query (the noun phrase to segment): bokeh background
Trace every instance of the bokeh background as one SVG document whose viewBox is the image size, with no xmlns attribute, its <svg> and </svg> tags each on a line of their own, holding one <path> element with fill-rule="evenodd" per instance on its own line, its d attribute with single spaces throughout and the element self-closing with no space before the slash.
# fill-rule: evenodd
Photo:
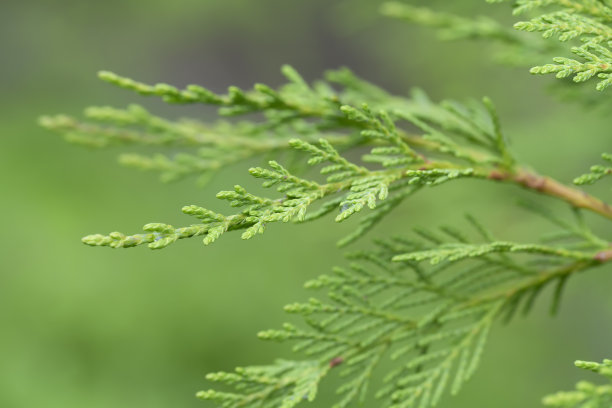
<svg viewBox="0 0 612 408">
<path fill-rule="evenodd" d="M 37 0 L 21 1 L 3 0 L 0 5 L 0 211 L 0 407 L 116 407 L 145 408 L 211 406 L 194 398 L 195 392 L 209 387 L 204 378 L 206 372 L 233 369 L 236 365 L 265 364 L 277 357 L 289 357 L 288 348 L 256 340 L 258 330 L 277 327 L 289 317 L 282 313 L 283 304 L 308 297 L 301 283 L 344 262 L 335 244 L 353 225 L 334 225 L 330 218 L 304 226 L 273 225 L 264 236 L 243 243 L 235 233 L 206 248 L 195 238 L 158 252 L 142 248 L 119 250 L 84 247 L 79 237 L 93 232 L 138 231 L 146 222 L 159 221 L 179 225 L 191 222 L 179 209 L 191 203 L 224 208 L 213 199 L 215 193 L 245 179 L 250 162 L 224 171 L 203 189 L 190 180 L 163 186 L 154 175 L 122 168 L 116 164 L 117 151 L 94 151 L 70 145 L 36 125 L 39 115 L 62 113 L 77 115 L 88 105 L 124 106 L 134 101 L 169 117 L 189 116 L 209 119 L 213 111 L 199 107 L 168 107 L 97 81 L 95 73 L 103 68 L 147 82 L 198 83 L 220 92 L 231 84 L 247 88 L 257 81 L 276 86 L 284 81 L 278 70 L 283 62 L 293 65 L 311 81 L 328 69 L 346 65 L 360 75 L 400 95 L 419 85 L 437 99 L 490 96 L 496 103 L 517 155 L 535 168 L 566 182 L 587 170 L 609 146 L 610 120 L 604 110 L 587 109 L 575 103 L 561 103 L 545 89 L 552 79 L 529 77 L 526 69 L 506 68 L 491 62 L 489 45 L 465 42 L 439 43 L 431 32 L 378 16 L 378 1 L 196 0 Z M 600 359 L 612 356 L 612 269 L 608 266 L 571 279 L 559 317 L 547 317 L 547 292 L 531 315 L 494 329 L 480 369 L 458 397 L 444 397 L 442 407 L 537 407 L 543 394 L 569 387 L 585 374 L 572 367 L 573 359 Z M 417 195 L 371 233 L 371 238 L 409 231 L 411 227 L 448 223 L 463 226 L 460 214 L 477 213 L 501 238 L 534 241 L 549 225 L 512 205 L 515 199 L 532 195 L 513 187 L 463 181 Z M 485 13 L 512 23 L 507 5 L 490 6 L 479 0 L 460 2 L 427 1 L 432 6 L 469 15 Z M 588 221 L 601 233 L 610 235 L 610 224 L 591 216 Z M 325 397 L 311 405 L 325 408 L 331 405 Z M 609 196 L 609 187 L 593 188 L 594 192 Z M 551 201 L 554 211 L 568 211 Z"/>
</svg>

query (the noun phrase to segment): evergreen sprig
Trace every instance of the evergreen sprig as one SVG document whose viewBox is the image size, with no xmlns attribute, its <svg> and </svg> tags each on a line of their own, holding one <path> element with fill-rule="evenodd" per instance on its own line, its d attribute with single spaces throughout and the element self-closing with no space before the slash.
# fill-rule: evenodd
<svg viewBox="0 0 612 408">
<path fill-rule="evenodd" d="M 485 97 L 482 104 L 447 101 L 435 104 L 421 91 L 415 90 L 410 98 L 393 96 L 355 76 L 346 69 L 329 72 L 327 82 L 317 82 L 312 88 L 291 67 L 284 67 L 283 72 L 290 82 L 277 91 L 259 84 L 249 93 L 233 87 L 224 96 L 193 85 L 181 91 L 164 83 L 151 86 L 105 72 L 100 77 L 116 85 L 147 95 L 154 95 L 172 103 L 203 103 L 221 106 L 220 115 L 236 115 L 256 112 L 263 115 L 263 122 L 250 124 L 221 122 L 211 126 L 183 120 L 174 122 L 160 118 L 135 105 L 124 110 L 107 107 L 86 109 L 87 118 L 98 123 L 83 122 L 64 116 L 41 118 L 42 125 L 66 135 L 70 140 L 101 147 L 115 144 L 167 146 L 196 149 L 196 153 L 182 152 L 170 157 L 160 154 L 149 157 L 134 153 L 121 156 L 122 163 L 142 168 L 160 170 L 166 180 L 192 175 L 207 176 L 225 166 L 251 157 L 274 153 L 303 152 L 311 156 L 306 163 L 319 166 L 325 181 L 315 180 L 293 172 L 276 161 L 268 161 L 270 168 L 256 167 L 249 169 L 251 176 L 264 179 L 263 187 L 275 186 L 282 195 L 275 197 L 253 195 L 238 185 L 231 191 L 218 192 L 217 198 L 229 201 L 231 207 L 242 208 L 237 214 L 221 215 L 192 204 L 183 208 L 184 214 L 200 216 L 202 223 L 176 228 L 165 223 L 151 223 L 144 226 L 144 233 L 129 235 L 117 232 L 87 236 L 82 241 L 89 245 L 123 248 L 146 244 L 153 249 L 162 248 L 180 239 L 203 235 L 205 244 L 212 243 L 227 231 L 244 230 L 242 238 L 247 239 L 263 232 L 271 222 L 310 221 L 337 210 L 336 222 L 340 222 L 367 207 L 374 212 L 362 219 L 356 231 L 341 241 L 341 245 L 352 242 L 371 228 L 403 200 L 424 186 L 433 186 L 459 178 L 491 178 L 491 173 L 502 171 L 511 174 L 516 171 L 516 163 L 509 150 L 492 102 Z M 368 152 L 361 155 L 361 163 L 347 159 L 340 150 L 368 146 Z M 422 133 L 414 135 L 398 125 L 409 122 Z M 343 86 L 340 91 L 334 90 L 333 84 Z M 318 201 L 319 208 L 311 208 Z"/>
<path fill-rule="evenodd" d="M 235 388 L 235 392 L 222 392 L 214 390 L 202 391 L 197 394 L 198 398 L 215 402 L 223 408 L 234 408 L 254 406 L 262 408 L 292 408 L 304 401 L 312 401 L 316 398 L 319 380 L 328 372 L 328 367 L 321 366 L 315 361 L 298 361 L 278 360 L 274 365 L 266 366 L 254 366 L 236 369 L 234 373 L 226 373 L 222 372 L 209 374 L 205 377 L 210 381 L 226 385 Z"/>
<path fill-rule="evenodd" d="M 572 274 L 600 263 L 596 251 L 583 252 L 536 244 L 513 244 L 501 241 L 479 244 L 454 228 L 443 227 L 439 231 L 417 230 L 414 238 L 397 238 L 378 241 L 375 250 L 354 252 L 348 256 L 355 261 L 349 268 L 335 268 L 333 275 L 323 275 L 305 284 L 308 289 L 327 290 L 327 300 L 312 298 L 307 302 L 287 305 L 284 309 L 289 313 L 301 315 L 306 325 L 302 327 L 287 323 L 282 329 L 260 332 L 259 337 L 264 339 L 295 342 L 294 351 L 305 354 L 309 362 L 318 361 L 318 374 L 338 370 L 343 381 L 337 391 L 339 396 L 334 408 L 346 407 L 356 400 L 364 402 L 372 375 L 384 378 L 384 385 L 374 393 L 386 407 L 430 407 L 436 405 L 448 387 L 455 394 L 475 371 L 492 324 L 498 318 L 509 319 L 519 308 L 526 314 L 545 288 L 554 286 L 553 311 L 557 309 L 563 286 Z M 467 218 L 484 240 L 492 236 L 472 218 Z M 208 395 L 217 395 L 221 404 L 232 402 L 235 397 L 208 391 Z M 257 390 L 243 398 L 256 398 L 262 394 Z M 528 254 L 531 259 L 516 257 L 519 253 Z M 282 376 L 270 382 L 282 381 Z M 323 381 L 324 373 L 316 378 Z M 248 378 L 243 386 L 248 387 Z"/>
<path fill-rule="evenodd" d="M 499 240 L 473 217 L 467 218 L 479 237 L 474 239 L 462 229 L 444 226 L 437 230 L 414 228 L 414 236 L 379 239 L 373 249 L 349 253 L 352 264 L 306 283 L 307 288 L 326 292 L 321 297 L 285 306 L 286 312 L 302 316 L 303 324 L 285 324 L 282 329 L 260 332 L 262 339 L 294 342 L 294 351 L 306 356 L 306 360 L 278 360 L 272 365 L 237 368 L 234 373 L 210 373 L 207 378 L 226 389 L 201 391 L 198 396 L 224 407 L 290 408 L 315 399 L 318 387 L 330 372 L 338 372 L 342 380 L 334 408 L 342 408 L 367 398 L 372 377 L 380 375 L 382 383 L 374 394 L 382 406 L 395 408 L 434 407 L 449 388 L 455 394 L 476 370 L 491 327 L 497 319 L 509 320 L 519 311 L 527 315 L 543 290 L 552 289 L 551 313 L 557 313 L 566 283 L 575 274 L 612 260 L 609 241 L 592 233 L 581 213 L 585 209 L 612 220 L 612 207 L 601 200 L 525 168 L 513 157 L 493 104 L 487 97 L 480 103 L 434 102 L 416 88 L 409 97 L 393 95 L 343 69 L 328 72 L 324 80 L 309 84 L 291 66 L 281 68 L 289 83 L 275 89 L 259 83 L 249 90 L 231 87 L 222 95 L 194 84 L 182 89 L 166 84 L 149 85 L 105 71 L 98 76 L 116 86 L 177 104 L 203 104 L 217 107 L 220 116 L 232 118 L 205 124 L 194 120 L 166 120 L 135 104 L 123 109 L 96 106 L 85 110 L 85 121 L 63 115 L 40 118 L 43 126 L 64 135 L 69 141 L 92 147 L 147 147 L 161 150 L 149 156 L 133 151 L 119 157 L 124 165 L 160 172 L 165 181 L 194 176 L 204 180 L 225 166 L 272 156 L 267 165 L 249 168 L 249 174 L 277 193 L 256 194 L 239 185 L 216 195 L 237 210 L 227 215 L 195 205 L 184 206 L 183 212 L 199 221 L 179 229 L 164 223 L 146 223 L 141 234 L 127 235 L 118 232 L 82 238 L 87 245 L 125 248 L 146 244 L 153 249 L 163 248 L 181 239 L 200 236 L 206 246 L 228 232 L 241 230 L 243 240 L 264 232 L 272 222 L 306 222 L 334 213 L 338 223 L 368 208 L 369 212 L 360 218 L 356 230 L 340 241 L 343 246 L 359 238 L 407 198 L 422 189 L 465 178 L 511 183 L 564 201 L 571 205 L 574 218 L 568 221 L 533 203 L 524 206 L 552 222 L 558 229 L 535 244 Z M 543 13 L 514 26 L 520 31 L 541 32 L 544 40 L 557 36 L 560 46 L 547 41 L 536 43 L 488 18 L 466 18 L 394 2 L 382 6 L 383 14 L 436 28 L 445 38 L 492 39 L 503 45 L 514 62 L 564 51 L 567 43 L 578 58 L 554 57 L 555 64 L 532 67 L 532 73 L 551 73 L 580 82 L 599 77 L 598 90 L 612 85 L 612 3 L 594 0 L 518 0 L 514 13 Z M 582 382 L 575 391 L 548 396 L 544 402 L 555 407 L 610 407 L 611 388 Z M 576 179 L 575 184 L 590 184 L 612 173 L 612 166 L 593 166 L 590 173 Z M 602 364 L 580 362 L 576 365 L 612 378 L 612 364 L 606 359 Z M 318 176 L 301 163 L 317 168 Z M 248 114 L 246 121 L 230 119 Z M 612 155 L 604 154 L 603 159 L 612 163 Z"/>
<path fill-rule="evenodd" d="M 522 42 L 520 38 L 513 30 L 509 29 L 495 20 L 486 16 L 478 16 L 474 18 L 463 17 L 452 14 L 436 11 L 426 7 L 417 7 L 406 3 L 398 2 L 386 2 L 381 7 L 381 13 L 386 16 L 403 20 L 436 29 L 441 40 L 474 39 L 486 39 L 495 40 L 510 44 L 517 44 Z"/>
<path fill-rule="evenodd" d="M 576 390 L 572 391 L 560 392 L 546 396 L 543 400 L 544 405 L 552 407 L 565 408 L 607 408 L 612 406 L 612 360 L 605 360 L 601 363 L 582 361 L 576 361 L 575 365 L 580 368 L 597 373 L 609 380 L 611 383 L 603 385 L 597 385 L 587 381 L 581 381 L 576 386 Z"/>
<path fill-rule="evenodd" d="M 540 61 L 543 55 L 549 55 L 553 57 L 560 47 L 545 41 L 532 41 L 511 28 L 487 16 L 461 16 L 443 12 L 426 7 L 417 7 L 406 3 L 393 1 L 384 3 L 381 8 L 382 14 L 386 16 L 433 29 L 437 34 L 439 39 L 444 41 L 473 40 L 495 44 L 486 55 L 493 55 L 496 61 L 514 66 L 531 65 Z"/>
<path fill-rule="evenodd" d="M 545 40 L 555 37 L 561 42 L 558 46 L 530 41 L 509 31 L 502 25 L 488 17 L 467 18 L 396 2 L 390 2 L 383 5 L 382 12 L 386 15 L 436 29 L 443 39 L 486 39 L 504 45 L 498 48 L 503 51 L 500 58 L 503 62 L 521 65 L 530 64 L 545 55 L 550 55 L 554 63 L 534 66 L 529 71 L 533 74 L 555 74 L 557 78 L 572 77 L 574 82 L 585 82 L 592 78 L 600 78 L 595 89 L 603 90 L 612 85 L 612 9 L 609 4 L 598 0 L 517 0 L 512 14 L 536 13 L 540 9 L 547 10 L 529 20 L 517 22 L 513 27 L 517 30 L 527 32 L 539 32 Z M 570 58 L 557 55 L 568 50 L 578 58 Z M 493 4 L 505 0 L 487 0 Z"/>
<path fill-rule="evenodd" d="M 581 185 L 592 184 L 608 175 L 612 174 L 612 165 L 594 165 L 590 168 L 590 172 L 574 179 L 574 184 Z M 612 154 L 604 153 L 600 156 L 606 161 L 612 163 Z"/>
<path fill-rule="evenodd" d="M 584 82 L 596 76 L 600 79 L 596 86 L 596 90 L 603 90 L 612 85 L 612 54 L 610 41 L 612 37 L 612 8 L 598 0 L 518 0 L 514 11 L 515 15 L 533 11 L 551 6 L 557 9 L 542 14 L 527 21 L 518 22 L 513 26 L 518 30 L 532 32 L 540 32 L 545 39 L 556 37 L 563 43 L 579 40 L 582 45 L 566 47 L 579 59 L 558 56 L 553 58 L 554 64 L 549 64 L 532 67 L 530 72 L 534 74 L 545 74 L 554 73 L 558 79 L 572 76 L 573 82 Z"/>
</svg>

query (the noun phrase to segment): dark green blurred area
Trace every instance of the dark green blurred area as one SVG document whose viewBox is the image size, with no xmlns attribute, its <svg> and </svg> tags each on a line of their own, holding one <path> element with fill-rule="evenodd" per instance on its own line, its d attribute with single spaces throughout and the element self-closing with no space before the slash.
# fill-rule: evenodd
<svg viewBox="0 0 612 408">
<path fill-rule="evenodd" d="M 504 127 L 519 157 L 539 170 L 567 182 L 588 169 L 609 146 L 610 118 L 575 104 L 561 104 L 545 90 L 551 79 L 530 77 L 525 69 L 501 68 L 490 61 L 491 48 L 485 44 L 437 42 L 431 32 L 377 16 L 378 1 L 192 0 L 31 1 L 0 3 L 0 105 L 1 242 L 0 305 L 0 407 L 123 407 L 138 408 L 209 406 L 195 399 L 195 392 L 209 387 L 203 376 L 209 371 L 230 370 L 237 365 L 265 364 L 277 357 L 289 357 L 288 348 L 256 340 L 258 330 L 279 326 L 286 319 L 281 306 L 311 296 L 301 289 L 302 282 L 344 262 L 334 243 L 355 224 L 335 225 L 332 218 L 301 226 L 272 226 L 265 235 L 244 243 L 235 233 L 206 248 L 195 238 L 158 252 L 142 248 L 119 250 L 87 248 L 79 242 L 82 235 L 117 230 L 136 233 L 147 222 L 158 221 L 180 225 L 192 222 L 179 212 L 184 204 L 201 204 L 221 209 L 213 194 L 247 178 L 246 165 L 224 171 L 202 190 L 191 180 L 169 185 L 160 184 L 154 175 L 118 167 L 115 157 L 119 151 L 89 151 L 66 143 L 36 125 L 38 115 L 62 113 L 77 115 L 88 105 L 124 106 L 136 101 L 163 115 L 210 118 L 213 111 L 199 107 L 167 107 L 97 81 L 95 73 L 103 68 L 147 82 L 198 83 L 219 91 L 230 85 L 249 86 L 256 82 L 281 84 L 280 65 L 289 62 L 311 81 L 328 69 L 346 65 L 360 75 L 400 95 L 419 85 L 437 99 L 490 96 L 498 105 Z M 608 266 L 571 279 L 559 317 L 547 317 L 547 292 L 532 315 L 494 330 L 480 369 L 458 397 L 444 397 L 443 407 L 536 407 L 544 394 L 571 386 L 583 374 L 571 366 L 574 359 L 599 359 L 612 356 L 612 269 Z M 549 225 L 512 205 L 518 197 L 538 198 L 516 188 L 465 180 L 416 196 L 370 234 L 372 238 L 410 231 L 411 226 L 465 225 L 460 216 L 466 212 L 478 214 L 500 238 L 533 242 Z M 464 2 L 426 2 L 442 9 L 499 16 L 510 24 L 508 7 L 472 0 Z M 594 229 L 609 237 L 610 225 L 590 216 Z M 609 198 L 608 186 L 591 189 Z M 332 406 L 323 398 L 311 405 L 320 407 Z M 545 199 L 555 210 L 569 212 L 562 206 Z"/>
</svg>

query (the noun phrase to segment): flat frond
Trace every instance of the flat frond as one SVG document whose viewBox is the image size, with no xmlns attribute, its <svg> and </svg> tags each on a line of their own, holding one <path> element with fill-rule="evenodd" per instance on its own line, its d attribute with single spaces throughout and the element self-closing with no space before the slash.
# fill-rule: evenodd
<svg viewBox="0 0 612 408">
<path fill-rule="evenodd" d="M 254 366 L 237 368 L 234 373 L 221 372 L 208 374 L 206 378 L 210 381 L 234 388 L 235 392 L 222 392 L 214 390 L 201 391 L 197 393 L 197 397 L 204 400 L 212 401 L 224 408 L 254 407 L 267 408 L 292 408 L 303 402 L 313 401 L 316 396 L 320 380 L 324 377 L 328 370 L 325 366 L 321 366 L 315 361 L 296 361 L 278 360 L 274 365 L 266 366 Z"/>
<path fill-rule="evenodd" d="M 201 103 L 220 107 L 220 115 L 261 114 L 262 122 L 218 122 L 211 125 L 186 120 L 174 121 L 165 120 L 136 105 L 123 109 L 96 107 L 85 110 L 86 121 L 60 116 L 41 118 L 42 125 L 79 143 L 101 147 L 114 145 L 172 147 L 174 153 L 122 154 L 120 160 L 123 165 L 160 172 L 165 182 L 196 175 L 203 183 L 223 167 L 268 154 L 290 155 L 294 152 L 308 155 L 307 164 L 319 167 L 323 180 L 303 176 L 303 166 L 294 171 L 276 161 L 268 161 L 268 167 L 253 167 L 249 171 L 252 176 L 263 180 L 263 187 L 275 187 L 280 196 L 256 196 L 237 184 L 233 190 L 219 192 L 216 197 L 226 201 L 240 212 L 201 217 L 198 224 L 176 228 L 166 223 L 145 224 L 144 233 L 130 235 L 116 232 L 106 235 L 96 234 L 85 237 L 82 241 L 88 245 L 124 248 L 145 244 L 154 249 L 163 248 L 180 239 L 202 236 L 204 244 L 211 244 L 227 231 L 242 230 L 242 238 L 247 239 L 264 232 L 270 223 L 311 221 L 337 210 L 336 221 L 342 221 L 367 208 L 372 212 L 362 218 L 356 230 L 339 243 L 343 245 L 356 240 L 408 197 L 424 186 L 435 186 L 448 181 L 463 178 L 489 179 L 495 171 L 513 172 L 515 162 L 508 148 L 492 103 L 486 97 L 483 103 L 433 102 L 421 91 L 415 90 L 411 98 L 396 97 L 358 78 L 346 69 L 329 72 L 326 81 L 311 86 L 292 68 L 285 66 L 283 72 L 290 82 L 276 91 L 260 83 L 248 92 L 231 86 L 227 94 L 216 94 L 195 85 L 181 90 L 166 84 L 148 85 L 107 72 L 101 74 L 101 78 L 120 87 L 146 95 L 157 96 L 170 103 Z M 344 152 L 354 147 L 367 148 L 358 161 L 348 159 Z M 213 213 L 199 206 L 190 205 L 182 209 L 188 215 Z M 406 123 L 419 131 L 415 134 L 406 129 Z"/>
<path fill-rule="evenodd" d="M 486 17 L 468 18 L 395 2 L 387 2 L 382 8 L 382 14 L 436 29 L 442 39 L 484 39 L 498 42 L 498 59 L 505 63 L 516 65 L 531 65 L 531 74 L 554 74 L 558 78 L 572 77 L 574 82 L 584 82 L 594 78 L 599 79 L 595 89 L 603 90 L 612 85 L 612 12 L 610 5 L 598 0 L 515 0 L 514 14 L 537 14 L 533 18 L 515 23 L 514 28 L 519 31 L 540 33 L 543 39 L 557 38 L 560 42 L 556 44 L 546 41 L 532 41 L 509 31 L 499 23 Z M 532 66 L 542 60 L 542 56 L 552 57 L 552 63 Z M 569 52 L 576 57 L 560 56 Z M 490 0 L 491 4 L 505 0 Z"/>
<path fill-rule="evenodd" d="M 556 37 L 563 43 L 572 43 L 572 39 L 578 41 L 582 44 L 578 46 L 569 45 L 565 46 L 578 59 L 558 56 L 553 58 L 553 64 L 542 65 L 533 67 L 530 72 L 534 74 L 547 74 L 554 73 L 557 78 L 572 77 L 574 82 L 584 82 L 592 78 L 599 78 L 596 88 L 601 91 L 612 85 L 612 51 L 609 44 L 612 39 L 612 9 L 602 2 L 594 0 L 579 1 L 563 0 L 519 0 L 515 9 L 515 14 L 533 11 L 540 8 L 552 6 L 555 10 L 540 15 L 529 20 L 516 23 L 514 27 L 519 30 L 530 32 L 540 32 L 545 39 Z"/>
<path fill-rule="evenodd" d="M 320 370 L 337 370 L 342 379 L 335 407 L 345 407 L 356 401 L 364 401 L 373 375 L 384 378 L 383 385 L 373 393 L 384 407 L 434 407 L 448 389 L 455 394 L 476 370 L 492 325 L 499 317 L 508 320 L 520 309 L 527 314 L 543 289 L 551 288 L 554 292 L 552 309 L 557 310 L 563 287 L 572 273 L 600 264 L 595 252 L 583 252 L 536 244 L 518 244 L 501 241 L 480 244 L 468 234 L 446 226 L 434 231 L 416 229 L 414 238 L 396 238 L 377 241 L 375 250 L 353 252 L 348 257 L 355 262 L 346 268 L 334 268 L 333 274 L 323 275 L 306 283 L 306 288 L 327 291 L 325 299 L 311 298 L 306 302 L 289 304 L 284 308 L 288 313 L 300 315 L 305 325 L 285 324 L 282 329 L 262 331 L 258 336 L 263 339 L 293 342 L 295 351 L 318 363 Z M 552 258 L 559 261 L 552 266 L 533 265 L 531 260 Z M 486 239 L 491 236 L 474 219 L 469 219 L 478 234 Z"/>
</svg>

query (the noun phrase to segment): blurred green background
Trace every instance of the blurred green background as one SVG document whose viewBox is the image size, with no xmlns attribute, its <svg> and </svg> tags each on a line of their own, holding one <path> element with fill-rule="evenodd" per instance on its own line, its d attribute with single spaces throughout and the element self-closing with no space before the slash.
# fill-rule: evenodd
<svg viewBox="0 0 612 408">
<path fill-rule="evenodd" d="M 2 215 L 0 293 L 0 407 L 120 407 L 141 408 L 210 406 L 194 398 L 195 391 L 209 387 L 204 378 L 206 372 L 233 369 L 236 365 L 263 364 L 288 355 L 287 348 L 255 339 L 258 330 L 276 327 L 285 320 L 282 305 L 310 296 L 301 289 L 302 282 L 344 262 L 335 244 L 353 225 L 334 225 L 330 218 L 302 226 L 272 226 L 265 235 L 245 243 L 232 233 L 208 249 L 191 239 L 158 252 L 142 248 L 115 251 L 81 245 L 81 235 L 116 230 L 137 232 L 146 222 L 159 221 L 180 225 L 192 222 L 179 212 L 184 204 L 222 205 L 213 202 L 215 193 L 247 178 L 245 165 L 224 171 L 203 189 L 190 180 L 162 186 L 152 174 L 121 168 L 116 164 L 116 151 L 91 151 L 68 144 L 37 126 L 38 115 L 62 113 L 77 115 L 88 105 L 124 106 L 134 101 L 167 116 L 211 117 L 211 111 L 200 107 L 168 107 L 97 81 L 95 73 L 103 68 L 147 82 L 165 82 L 180 86 L 196 82 L 220 92 L 230 84 L 247 87 L 258 81 L 277 86 L 284 81 L 278 71 L 282 63 L 292 64 L 310 81 L 327 69 L 347 65 L 357 73 L 401 95 L 417 84 L 438 99 L 490 96 L 496 102 L 517 155 L 538 170 L 567 182 L 587 169 L 609 145 L 610 117 L 574 104 L 561 104 L 545 90 L 551 79 L 529 77 L 527 70 L 498 67 L 488 57 L 492 48 L 479 43 L 438 43 L 430 31 L 383 19 L 377 12 L 379 1 L 281 0 L 110 0 L 102 2 L 75 0 L 6 1 L 0 5 L 0 134 L 0 211 Z M 543 394 L 572 386 L 583 374 L 572 366 L 573 359 L 599 359 L 612 356 L 611 270 L 608 266 L 571 279 L 559 317 L 548 318 L 546 293 L 532 315 L 494 330 L 479 371 L 458 397 L 445 397 L 442 407 L 537 407 Z M 478 214 L 500 238 L 534 241 L 549 225 L 512 206 L 515 198 L 533 196 L 516 188 L 465 180 L 416 196 L 370 234 L 374 237 L 408 231 L 413 225 L 463 224 L 460 216 L 467 211 Z M 509 8 L 473 0 L 462 2 L 428 1 L 430 5 L 471 15 L 481 13 L 499 16 L 510 24 Z M 603 234 L 609 233 L 609 225 L 592 216 L 592 225 Z M 324 398 L 311 405 L 321 407 L 332 405 Z M 609 197 L 609 187 L 593 190 Z M 551 202 L 559 212 L 566 209 Z"/>
</svg>

